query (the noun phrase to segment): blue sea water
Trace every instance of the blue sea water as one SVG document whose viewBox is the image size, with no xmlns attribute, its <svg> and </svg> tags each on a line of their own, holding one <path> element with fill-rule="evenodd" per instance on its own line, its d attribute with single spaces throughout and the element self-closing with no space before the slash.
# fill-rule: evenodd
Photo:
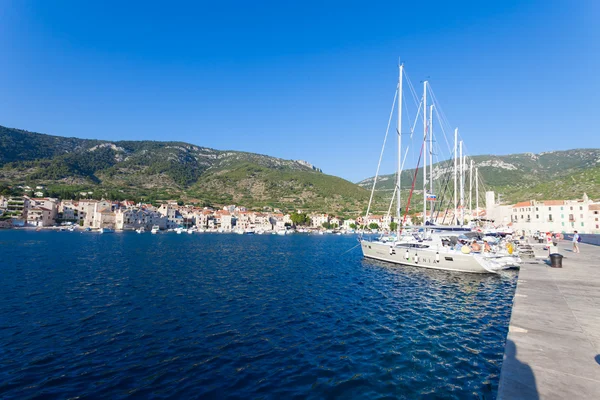
<svg viewBox="0 0 600 400">
<path fill-rule="evenodd" d="M 0 398 L 263 398 L 396 398 L 405 399 L 426 398 L 463 399 L 495 397 L 517 274 L 471 275 L 396 266 L 363 259 L 359 248 L 346 252 L 357 244 L 355 236 L 198 234 L 194 235 L 117 233 L 101 235 L 94 233 L 0 231 Z"/>
</svg>

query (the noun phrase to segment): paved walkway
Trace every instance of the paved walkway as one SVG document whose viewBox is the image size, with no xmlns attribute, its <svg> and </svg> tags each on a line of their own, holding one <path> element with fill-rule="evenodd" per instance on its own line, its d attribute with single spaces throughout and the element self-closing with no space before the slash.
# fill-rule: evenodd
<svg viewBox="0 0 600 400">
<path fill-rule="evenodd" d="M 580 244 L 581 254 L 571 252 L 571 243 L 564 242 L 559 245 L 560 253 L 565 256 L 562 269 L 551 268 L 540 260 L 522 265 L 519 274 L 510 323 L 500 381 L 498 400 L 527 399 L 565 399 L 569 400 L 600 399 L 600 246 Z M 536 255 L 545 256 L 541 246 L 535 245 Z"/>
</svg>

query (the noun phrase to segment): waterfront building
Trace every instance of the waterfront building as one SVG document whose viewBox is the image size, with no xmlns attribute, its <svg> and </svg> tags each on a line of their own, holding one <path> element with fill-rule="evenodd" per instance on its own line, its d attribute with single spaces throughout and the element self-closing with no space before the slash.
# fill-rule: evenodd
<svg viewBox="0 0 600 400">
<path fill-rule="evenodd" d="M 533 200 L 523 201 L 510 205 L 500 205 L 495 202 L 494 196 L 486 196 L 486 204 L 487 218 L 493 220 L 495 226 L 510 225 L 515 231 L 530 234 L 537 232 L 557 232 L 568 233 L 576 230 L 580 233 L 600 233 L 600 203 L 592 201 L 585 193 L 581 199 L 561 200 Z"/>
<path fill-rule="evenodd" d="M 27 226 L 40 227 L 51 226 L 56 222 L 52 216 L 54 210 L 39 206 L 35 206 L 35 207 L 28 209 L 26 221 Z"/>
<path fill-rule="evenodd" d="M 157 212 L 148 210 L 141 208 L 130 208 L 128 209 L 120 209 L 115 212 L 115 229 L 122 230 L 132 229 L 130 230 L 138 229 L 142 227 L 146 230 L 151 230 L 153 226 L 159 226 L 160 229 L 166 229 L 167 225 L 168 219 Z"/>
<path fill-rule="evenodd" d="M 350 225 L 352 225 L 356 226 L 357 223 L 356 220 L 352 219 L 347 219 L 343 221 L 343 225 L 342 225 L 344 229 L 348 230 L 352 229 Z"/>
<path fill-rule="evenodd" d="M 18 197 L 9 197 L 6 201 L 6 209 L 5 214 L 9 216 L 13 220 L 12 223 L 13 226 L 23 226 L 27 218 L 27 210 L 28 212 L 30 198 L 27 196 L 20 196 Z"/>
<path fill-rule="evenodd" d="M 194 212 L 194 216 L 196 225 L 198 229 L 207 229 L 209 225 L 209 221 L 213 219 L 214 218 L 213 213 L 211 210 L 207 209 L 200 210 L 198 210 Z"/>
<path fill-rule="evenodd" d="M 52 198 L 30 198 L 28 204 L 28 211 L 35 208 L 43 208 L 49 210 L 49 221 L 44 222 L 44 226 L 49 226 L 54 224 L 56 218 L 57 218 L 59 203 L 58 199 Z M 37 226 L 42 226 L 38 224 Z"/>
<path fill-rule="evenodd" d="M 327 214 L 320 214 L 314 213 L 310 215 L 311 225 L 314 228 L 321 228 L 324 224 L 329 222 L 329 215 Z"/>
<path fill-rule="evenodd" d="M 168 222 L 167 223 L 167 229 L 174 229 L 178 227 L 183 225 L 183 218 L 179 212 L 178 209 L 177 201 L 171 200 L 166 203 L 164 203 L 158 208 L 158 212 L 163 216 L 167 218 Z"/>
<path fill-rule="evenodd" d="M 58 206 L 57 218 L 64 221 L 78 221 L 78 203 L 71 200 L 63 200 L 58 203 L 57 208 Z"/>
<path fill-rule="evenodd" d="M 286 214 L 283 217 L 283 221 L 285 227 L 285 225 L 292 226 L 293 224 L 293 223 L 291 219 L 291 214 Z"/>
<path fill-rule="evenodd" d="M 254 224 L 254 228 L 259 230 L 268 231 L 272 230 L 273 226 L 270 220 L 270 216 L 268 214 L 260 213 L 256 213 L 255 215 Z"/>
</svg>

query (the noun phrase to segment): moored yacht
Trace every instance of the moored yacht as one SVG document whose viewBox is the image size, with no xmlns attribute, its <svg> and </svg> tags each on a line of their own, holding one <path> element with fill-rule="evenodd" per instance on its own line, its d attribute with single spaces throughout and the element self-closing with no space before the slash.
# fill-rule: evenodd
<svg viewBox="0 0 600 400">
<path fill-rule="evenodd" d="M 423 81 L 423 95 L 411 133 L 411 137 L 417 121 L 422 114 L 423 126 L 422 143 L 418 144 L 420 151 L 404 216 L 402 220 L 401 191 L 402 166 L 404 162 L 402 148 L 402 113 L 404 66 L 400 64 L 398 84 L 392 114 L 397 100 L 398 112 L 397 124 L 398 152 L 396 178 L 394 192 L 388 212 L 388 218 L 394 202 L 396 202 L 396 217 L 398 222 L 395 235 L 382 236 L 379 240 L 367 240 L 361 237 L 360 244 L 364 257 L 398 264 L 435 269 L 475 273 L 496 273 L 501 270 L 517 265 L 520 260 L 513 252 L 512 243 L 509 252 L 492 251 L 491 246 L 485 246 L 483 253 L 480 246 L 468 246 L 474 239 L 466 236 L 471 229 L 465 226 L 465 217 L 464 181 L 466 159 L 463 155 L 463 142 L 460 140 L 460 153 L 457 148 L 458 128 L 454 130 L 454 197 L 454 206 L 453 221 L 457 226 L 442 227 L 433 225 L 433 206 L 427 215 L 427 201 L 439 201 L 434 191 L 433 154 L 433 137 L 432 133 L 434 104 L 427 106 L 428 93 L 433 93 L 428 85 L 428 81 Z M 424 158 L 423 173 L 423 218 L 421 232 L 407 234 L 404 227 L 415 185 L 421 159 Z M 365 218 L 369 217 L 384 149 L 382 149 Z M 386 137 L 387 138 L 393 115 L 390 115 Z M 460 201 L 458 190 L 459 185 L 457 175 L 460 169 Z M 430 176 L 428 179 L 427 171 L 428 157 L 430 165 Z M 477 187 L 478 173 L 475 169 L 475 182 Z M 432 94 L 433 103 L 437 101 Z M 460 243 L 459 238 L 466 244 Z"/>
</svg>

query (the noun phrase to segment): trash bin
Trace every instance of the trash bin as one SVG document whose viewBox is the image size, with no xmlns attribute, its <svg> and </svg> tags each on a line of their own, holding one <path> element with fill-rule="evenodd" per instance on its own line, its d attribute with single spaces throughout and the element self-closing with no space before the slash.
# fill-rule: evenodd
<svg viewBox="0 0 600 400">
<path fill-rule="evenodd" d="M 550 260 L 552 269 L 553 268 L 562 268 L 562 261 L 563 257 L 562 255 L 557 253 L 552 253 L 554 254 L 550 254 Z"/>
</svg>

